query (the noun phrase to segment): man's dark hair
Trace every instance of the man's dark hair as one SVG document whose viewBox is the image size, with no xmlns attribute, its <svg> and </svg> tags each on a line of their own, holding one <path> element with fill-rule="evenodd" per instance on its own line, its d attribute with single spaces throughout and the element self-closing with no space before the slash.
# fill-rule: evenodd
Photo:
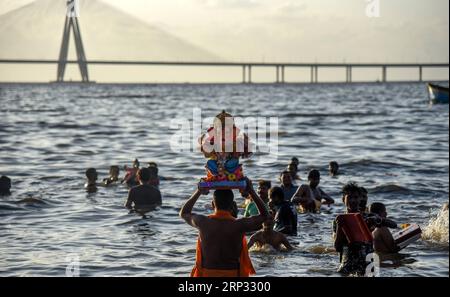
<svg viewBox="0 0 450 297">
<path fill-rule="evenodd" d="M 330 166 L 338 169 L 339 168 L 339 164 L 335 161 L 331 161 L 329 164 Z"/>
<path fill-rule="evenodd" d="M 310 171 L 308 175 L 308 179 L 316 179 L 320 178 L 320 172 L 318 170 L 314 169 Z"/>
<path fill-rule="evenodd" d="M 158 177 L 158 168 L 156 167 L 150 167 L 146 168 L 148 169 L 150 175 L 150 179 L 157 179 Z"/>
<path fill-rule="evenodd" d="M 11 188 L 11 179 L 6 176 L 1 176 L 0 179 L 0 192 L 8 192 Z"/>
<path fill-rule="evenodd" d="M 232 190 L 216 190 L 214 193 L 213 198 L 214 204 L 216 208 L 220 210 L 224 210 L 228 211 L 232 210 L 233 206 L 234 199 L 234 195 Z"/>
<path fill-rule="evenodd" d="M 360 187 L 360 190 L 362 194 L 367 195 L 368 193 L 367 189 L 364 187 Z"/>
<path fill-rule="evenodd" d="M 258 183 L 259 186 L 261 187 L 265 187 L 269 189 L 271 188 L 271 181 L 264 180 L 260 180 Z"/>
<path fill-rule="evenodd" d="M 271 196 L 275 196 L 280 198 L 280 200 L 284 201 L 285 199 L 285 197 L 283 189 L 280 187 L 274 187 L 270 189 L 270 194 Z"/>
<path fill-rule="evenodd" d="M 357 183 L 353 182 L 348 182 L 342 189 L 343 196 L 344 195 L 352 193 L 357 193 L 359 195 L 361 194 L 361 190 Z"/>
<path fill-rule="evenodd" d="M 292 157 L 291 159 L 291 163 L 295 164 L 297 166 L 299 163 L 299 159 L 296 157 Z"/>
<path fill-rule="evenodd" d="M 150 170 L 147 168 L 141 168 L 140 170 L 139 168 L 138 175 L 139 179 L 143 182 L 148 182 L 150 180 L 151 174 Z"/>
<path fill-rule="evenodd" d="M 89 178 L 94 177 L 92 176 L 97 175 L 97 172 L 95 168 L 88 168 L 85 173 L 86 177 Z"/>
<path fill-rule="evenodd" d="M 376 203 L 372 203 L 370 206 L 369 212 L 372 213 L 379 215 L 383 212 L 386 211 L 386 208 L 384 204 L 379 202 L 374 202 Z"/>
</svg>

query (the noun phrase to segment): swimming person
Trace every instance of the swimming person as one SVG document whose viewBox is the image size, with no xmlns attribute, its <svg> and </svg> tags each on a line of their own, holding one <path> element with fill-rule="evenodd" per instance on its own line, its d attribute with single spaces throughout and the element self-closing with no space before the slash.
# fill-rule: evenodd
<svg viewBox="0 0 450 297">
<path fill-rule="evenodd" d="M 330 176 L 335 177 L 339 174 L 339 164 L 335 161 L 333 161 L 329 163 L 329 172 Z"/>
<path fill-rule="evenodd" d="M 300 206 L 303 212 L 315 212 L 319 211 L 322 204 L 330 205 L 335 203 L 334 199 L 333 199 L 319 187 L 320 181 L 320 172 L 317 170 L 311 170 L 308 175 L 309 185 L 305 185 L 300 186 L 298 190 L 295 194 L 291 201 L 295 204 Z"/>
<path fill-rule="evenodd" d="M 11 194 L 10 190 L 11 188 L 11 180 L 9 177 L 5 176 L 1 176 L 0 179 L 0 196 L 7 196 Z"/>
<path fill-rule="evenodd" d="M 333 223 L 334 237 L 334 245 L 336 250 L 340 255 L 340 265 L 337 272 L 347 275 L 354 274 L 360 276 L 364 276 L 366 267 L 369 263 L 366 259 L 367 255 L 373 253 L 373 242 L 349 242 L 347 235 L 343 230 L 343 217 L 339 215 Z M 343 187 L 343 201 L 346 207 L 346 214 L 353 214 L 360 213 L 361 189 L 354 183 L 349 183 Z"/>
<path fill-rule="evenodd" d="M 87 180 L 86 184 L 85 185 L 86 191 L 89 193 L 95 193 L 97 190 L 97 184 L 98 174 L 95 168 L 88 168 L 85 173 Z"/>
<path fill-rule="evenodd" d="M 395 243 L 394 239 L 388 227 L 384 225 L 378 225 L 372 232 L 374 240 L 373 244 L 375 252 L 385 254 L 397 253 L 400 249 Z M 387 219 L 387 213 L 385 205 L 377 202 L 370 205 L 370 214 L 375 214 L 382 218 Z"/>
<path fill-rule="evenodd" d="M 253 188 L 252 182 L 246 177 L 247 185 L 247 191 L 256 205 L 260 214 L 252 217 L 237 219 L 232 216 L 234 197 L 232 190 L 215 190 L 212 203 L 214 210 L 214 214 L 208 216 L 192 213 L 192 209 L 201 195 L 205 195 L 208 193 L 197 189 L 181 209 L 180 216 L 191 226 L 199 230 L 196 255 L 196 262 L 191 274 L 192 277 L 247 277 L 256 273 L 255 272 L 249 256 L 245 233 L 259 230 L 263 222 L 267 219 L 269 215 L 264 203 Z"/>
<path fill-rule="evenodd" d="M 273 219 L 267 219 L 263 224 L 263 229 L 259 231 L 250 237 L 248 245 L 249 249 L 254 245 L 261 247 L 267 244 L 279 251 L 283 251 L 283 248 L 289 251 L 293 249 L 292 245 L 289 242 L 286 236 L 282 233 L 278 232 L 274 230 L 274 223 Z"/>
<path fill-rule="evenodd" d="M 156 163 L 152 162 L 150 162 L 147 168 L 149 168 L 148 169 L 150 173 L 150 179 L 149 184 L 159 189 L 160 182 L 160 178 L 158 174 L 159 174 L 159 170 Z"/>
<path fill-rule="evenodd" d="M 104 179 L 103 182 L 105 186 L 111 185 L 118 182 L 119 180 L 120 171 L 119 166 L 111 166 L 109 170 L 109 177 Z"/>
<path fill-rule="evenodd" d="M 286 235 L 297 236 L 297 212 L 293 204 L 289 201 L 285 199 L 284 193 L 281 187 L 274 187 L 270 189 L 269 194 L 270 201 L 269 203 L 270 207 L 273 211 L 275 224 L 274 225 L 274 230 L 282 233 Z"/>
<path fill-rule="evenodd" d="M 160 191 L 155 187 L 150 184 L 150 170 L 147 168 L 143 168 L 138 171 L 137 176 L 140 185 L 134 187 L 130 189 L 127 200 L 125 204 L 125 207 L 131 210 L 134 210 L 140 214 L 145 215 L 145 213 L 154 210 L 158 206 L 162 205 L 162 199 Z"/>
<path fill-rule="evenodd" d="M 292 177 L 291 172 L 290 172 L 286 170 L 281 173 L 280 178 L 281 186 L 280 186 L 284 193 L 285 200 L 289 200 L 294 196 L 298 189 L 298 186 L 294 185 Z"/>
<path fill-rule="evenodd" d="M 265 203 L 266 207 L 268 207 L 269 199 L 269 194 L 268 194 L 271 187 L 271 181 L 262 180 L 260 182 L 259 180 L 257 192 L 259 196 L 263 201 Z M 256 202 L 250 201 L 246 206 L 244 214 L 244 217 L 249 217 L 259 215 L 259 212 L 255 203 Z M 251 200 L 251 199 L 250 195 L 246 196 Z"/>
<path fill-rule="evenodd" d="M 126 172 L 124 179 L 123 178 L 122 183 L 126 183 L 129 187 L 132 187 L 139 184 L 138 177 L 137 179 L 137 174 L 139 170 L 140 166 L 140 163 L 138 159 L 135 159 L 133 163 L 133 164 L 132 168 L 128 168 L 127 166 L 124 166 L 124 168 Z"/>
</svg>

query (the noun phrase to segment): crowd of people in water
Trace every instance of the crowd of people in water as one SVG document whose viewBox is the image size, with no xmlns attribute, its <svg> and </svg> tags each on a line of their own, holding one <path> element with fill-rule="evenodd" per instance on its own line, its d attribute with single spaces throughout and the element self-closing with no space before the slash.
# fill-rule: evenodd
<svg viewBox="0 0 450 297">
<path fill-rule="evenodd" d="M 188 224 L 198 229 L 199 233 L 196 256 L 196 264 L 190 276 L 223 276 L 228 277 L 249 276 L 255 273 L 248 251 L 254 247 L 268 246 L 279 251 L 289 251 L 294 249 L 288 238 L 297 235 L 298 213 L 318 213 L 323 205 L 331 205 L 335 203 L 334 199 L 319 187 L 321 176 L 320 172 L 314 169 L 310 171 L 305 182 L 298 175 L 299 160 L 294 157 L 279 177 L 280 185 L 274 186 L 269 180 L 259 180 L 255 189 L 251 180 L 245 177 L 247 188 L 240 191 L 245 202 L 241 207 L 245 209 L 243 217 L 239 218 L 239 209 L 232 190 L 228 189 L 214 190 L 212 204 L 214 214 L 207 216 L 193 213 L 194 206 L 201 195 L 209 195 L 209 191 L 198 188 L 180 210 L 180 216 Z M 388 253 L 396 253 L 400 250 L 395 243 L 390 228 L 397 228 L 397 224 L 387 217 L 387 211 L 384 204 L 376 202 L 368 206 L 368 190 L 351 182 L 342 187 L 342 200 L 348 214 L 360 213 L 372 233 L 373 242 L 348 242 L 345 232 L 341 227 L 343 223 L 339 216 L 333 222 L 334 247 L 340 256 L 339 272 L 345 275 L 364 275 L 367 264 L 366 256 L 374 252 L 383 254 Z M 85 171 L 87 181 L 85 185 L 87 192 L 92 193 L 97 191 L 98 187 L 106 187 L 116 184 L 126 184 L 129 188 L 128 197 L 125 204 L 126 208 L 143 216 L 162 204 L 162 196 L 159 188 L 160 180 L 167 178 L 159 176 L 158 164 L 151 162 L 142 168 L 136 158 L 131 168 L 124 166 L 125 174 L 121 179 L 119 166 L 111 166 L 108 177 L 99 182 L 97 170 L 91 167 Z M 11 179 L 5 176 L 0 176 L 0 195 L 10 195 Z M 338 162 L 332 161 L 329 165 L 329 174 L 334 177 L 340 174 Z M 250 234 L 248 243 L 245 237 Z M 299 187 L 296 182 L 303 182 Z"/>
</svg>

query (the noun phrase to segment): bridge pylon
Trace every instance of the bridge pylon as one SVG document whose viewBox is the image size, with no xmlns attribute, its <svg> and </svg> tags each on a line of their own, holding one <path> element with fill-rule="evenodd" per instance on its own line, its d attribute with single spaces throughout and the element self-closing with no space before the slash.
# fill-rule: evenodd
<svg viewBox="0 0 450 297">
<path fill-rule="evenodd" d="M 89 82 L 89 77 L 86 57 L 81 35 L 80 25 L 78 21 L 79 13 L 78 0 L 67 0 L 67 12 L 64 26 L 63 37 L 60 51 L 59 58 L 57 73 L 57 82 L 64 82 L 64 76 L 67 63 L 69 44 L 71 32 L 73 32 L 78 63 L 82 82 Z"/>
</svg>

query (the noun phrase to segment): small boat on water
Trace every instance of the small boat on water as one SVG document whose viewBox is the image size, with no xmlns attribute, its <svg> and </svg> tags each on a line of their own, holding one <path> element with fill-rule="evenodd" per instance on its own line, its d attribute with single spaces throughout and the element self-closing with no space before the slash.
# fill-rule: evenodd
<svg viewBox="0 0 450 297">
<path fill-rule="evenodd" d="M 431 103 L 436 104 L 449 104 L 449 88 L 444 87 L 437 85 L 436 85 L 429 83 L 428 86 L 429 98 Z"/>
</svg>

